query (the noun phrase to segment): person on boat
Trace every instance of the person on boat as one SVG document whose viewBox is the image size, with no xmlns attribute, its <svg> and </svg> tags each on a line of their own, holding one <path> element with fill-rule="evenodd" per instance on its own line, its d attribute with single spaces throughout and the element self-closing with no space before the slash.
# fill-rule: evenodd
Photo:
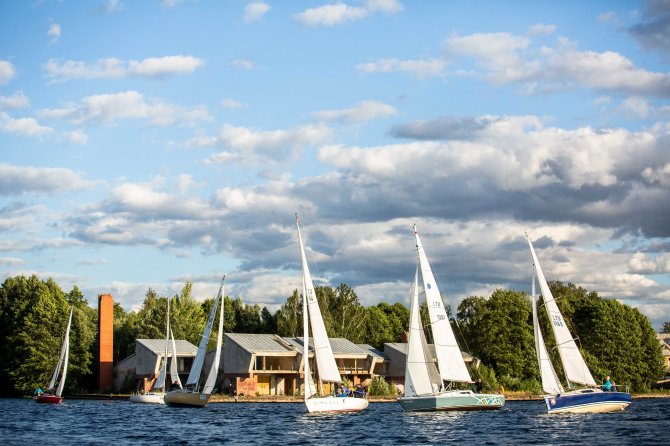
<svg viewBox="0 0 670 446">
<path fill-rule="evenodd" d="M 42 389 L 39 387 L 35 390 L 34 395 L 39 397 L 40 396 L 44 393 Z"/>
<path fill-rule="evenodd" d="M 365 398 L 366 393 L 364 388 L 363 387 L 359 385 L 360 386 L 357 386 L 353 392 L 353 396 L 356 397 L 361 398 Z"/>
<path fill-rule="evenodd" d="M 475 391 L 477 393 L 481 393 L 483 389 L 483 384 L 481 379 L 476 380 Z"/>
<path fill-rule="evenodd" d="M 501 383 L 498 387 L 498 393 L 500 394 L 504 394 L 504 390 L 505 390 L 502 384 Z"/>
<path fill-rule="evenodd" d="M 611 391 L 612 387 L 612 383 L 610 379 L 610 375 L 606 376 L 604 384 L 601 386 L 603 391 Z"/>
</svg>

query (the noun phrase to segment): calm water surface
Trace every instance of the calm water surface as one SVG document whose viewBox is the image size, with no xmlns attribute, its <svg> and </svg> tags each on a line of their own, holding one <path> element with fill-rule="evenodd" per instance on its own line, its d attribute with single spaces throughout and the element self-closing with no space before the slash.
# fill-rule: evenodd
<svg viewBox="0 0 670 446">
<path fill-rule="evenodd" d="M 213 403 L 202 409 L 172 408 L 165 406 L 136 404 L 124 401 L 65 400 L 60 406 L 38 404 L 28 399 L 0 399 L 0 443 L 4 445 L 27 444 L 50 445 L 110 445 L 178 445 L 182 444 L 275 445 L 362 445 L 407 444 L 415 445 L 452 443 L 465 444 L 542 444 L 553 445 L 670 444 L 670 399 L 636 399 L 627 411 L 611 414 L 573 415 L 546 415 L 542 401 L 510 401 L 501 411 L 481 412 L 405 413 L 397 403 L 371 403 L 367 410 L 357 413 L 329 415 L 312 415 L 305 413 L 303 404 L 277 403 Z"/>
</svg>

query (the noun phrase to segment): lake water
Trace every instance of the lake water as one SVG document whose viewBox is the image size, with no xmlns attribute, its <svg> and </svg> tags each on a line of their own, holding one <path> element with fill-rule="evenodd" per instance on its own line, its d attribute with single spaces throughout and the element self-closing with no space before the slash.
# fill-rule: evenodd
<svg viewBox="0 0 670 446">
<path fill-rule="evenodd" d="M 173 408 L 165 406 L 136 404 L 125 401 L 66 400 L 60 405 L 38 404 L 28 399 L 0 399 L 0 443 L 4 445 L 131 445 L 225 444 L 230 445 L 322 445 L 443 444 L 453 442 L 459 444 L 554 444 L 559 445 L 670 444 L 670 399 L 664 398 L 634 399 L 628 410 L 614 414 L 547 415 L 542 401 L 509 401 L 502 410 L 491 412 L 451 412 L 405 413 L 397 403 L 371 403 L 365 412 L 327 415 L 305 413 L 303 404 L 286 403 L 212 403 L 203 409 Z"/>
</svg>

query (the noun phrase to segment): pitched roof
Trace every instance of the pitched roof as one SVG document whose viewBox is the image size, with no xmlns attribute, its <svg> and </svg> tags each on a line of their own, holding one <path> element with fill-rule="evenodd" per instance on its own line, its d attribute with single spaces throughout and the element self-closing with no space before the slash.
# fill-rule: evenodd
<svg viewBox="0 0 670 446">
<path fill-rule="evenodd" d="M 269 334 L 257 334 L 225 333 L 226 336 L 241 347 L 251 353 L 259 355 L 292 356 L 303 353 L 303 337 L 281 337 L 277 335 Z M 344 338 L 329 338 L 334 355 L 339 356 L 366 358 L 371 352 L 358 346 L 352 342 Z M 313 350 L 313 341 L 310 337 L 310 350 Z"/>
<path fill-rule="evenodd" d="M 405 355 L 407 354 L 407 343 L 385 343 L 385 349 L 388 347 L 392 348 Z M 461 355 L 465 361 L 470 361 L 474 359 L 472 355 L 466 352 L 461 351 Z M 433 358 L 437 357 L 436 356 L 435 348 L 434 344 L 428 344 L 428 347 Z"/>
<path fill-rule="evenodd" d="M 365 350 L 371 355 L 380 359 L 385 359 L 384 353 L 368 344 L 357 344 L 357 346 Z"/>
<path fill-rule="evenodd" d="M 148 349 L 158 355 L 164 354 L 165 348 L 165 339 L 136 339 L 137 343 L 141 344 Z M 186 340 L 175 340 L 176 351 L 178 356 L 195 356 L 198 348 Z M 168 345 L 169 356 L 171 355 L 172 349 L 171 341 Z"/>
</svg>

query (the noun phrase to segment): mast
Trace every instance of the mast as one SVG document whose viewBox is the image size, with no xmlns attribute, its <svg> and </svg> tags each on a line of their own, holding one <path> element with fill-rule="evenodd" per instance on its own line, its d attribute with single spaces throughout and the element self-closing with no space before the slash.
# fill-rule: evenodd
<svg viewBox="0 0 670 446">
<path fill-rule="evenodd" d="M 440 375 L 443 381 L 471 383 L 471 379 L 445 310 L 439 290 L 423 247 L 420 240 L 416 223 L 414 223 L 413 228 L 415 236 L 424 287 L 425 296 L 428 307 L 434 343 Z"/>
<path fill-rule="evenodd" d="M 546 310 L 555 336 L 560 358 L 565 372 L 568 385 L 570 388 L 570 382 L 573 382 L 595 387 L 597 386 L 576 344 L 574 339 L 569 331 L 545 278 L 533 246 L 527 233 L 526 236 L 534 263 L 538 281 Z"/>
</svg>

